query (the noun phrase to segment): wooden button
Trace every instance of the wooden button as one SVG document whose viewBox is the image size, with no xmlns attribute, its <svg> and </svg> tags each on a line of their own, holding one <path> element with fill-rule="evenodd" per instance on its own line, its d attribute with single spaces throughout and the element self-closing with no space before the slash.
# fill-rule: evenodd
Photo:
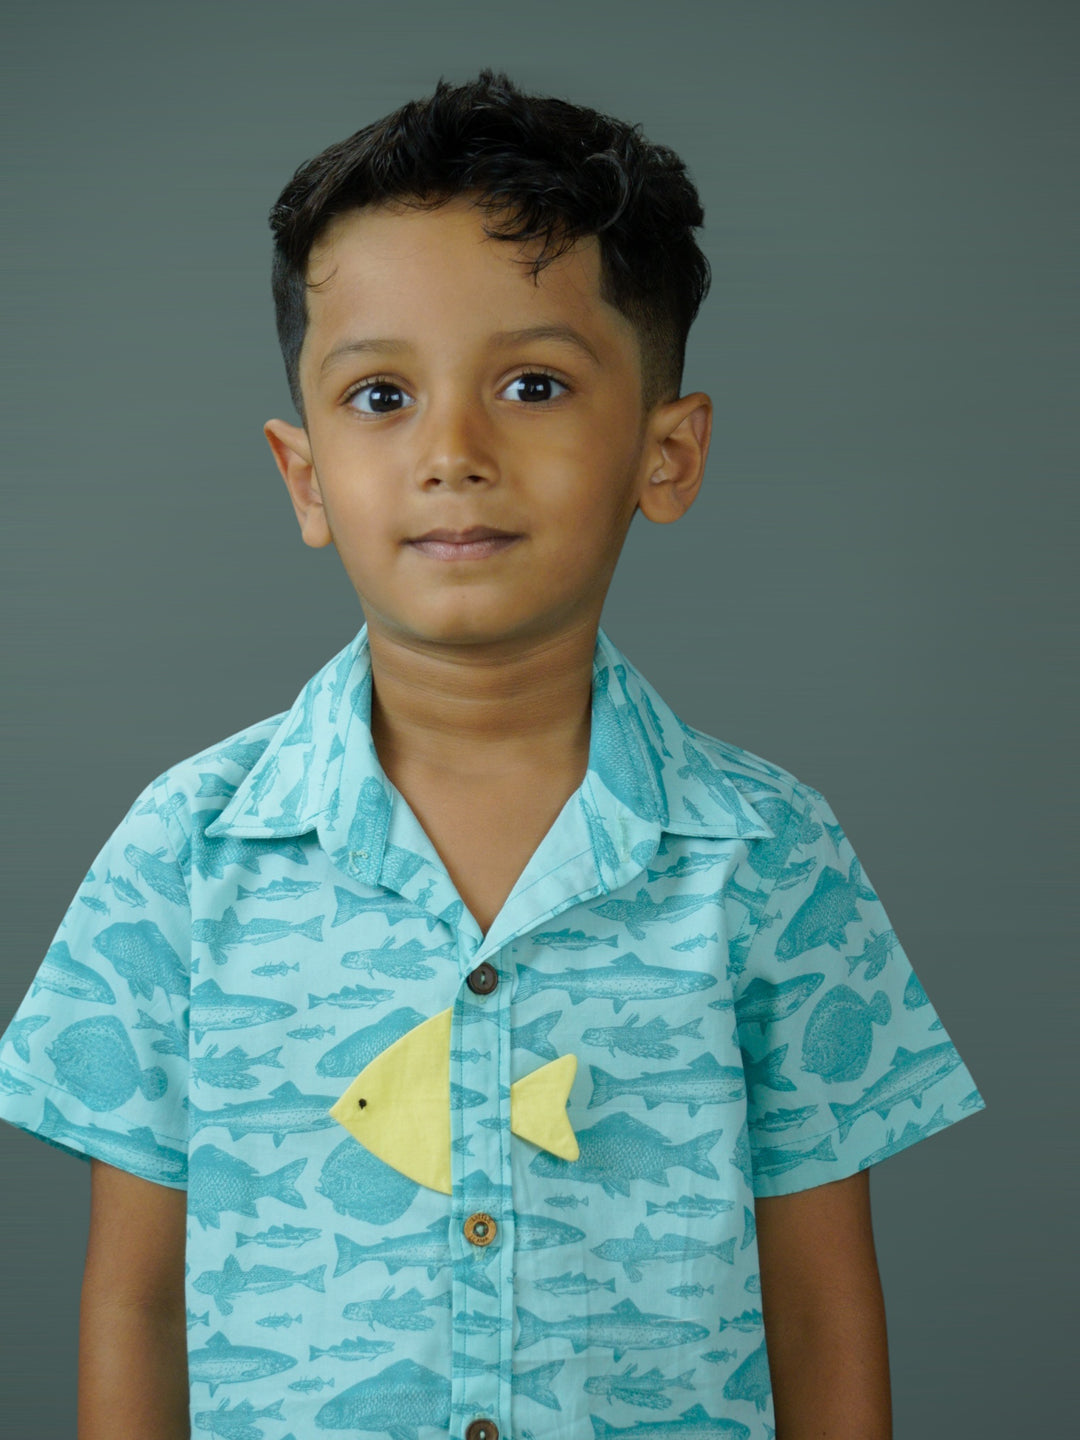
<svg viewBox="0 0 1080 1440">
<path fill-rule="evenodd" d="M 498 974 L 494 967 L 485 962 L 469 973 L 466 979 L 467 986 L 476 994 L 486 995 L 494 991 L 498 983 Z"/>
<path fill-rule="evenodd" d="M 482 1247 L 491 1243 L 495 1237 L 497 1229 L 496 1222 L 489 1214 L 482 1212 L 476 1212 L 464 1222 L 464 1233 L 467 1239 L 474 1245 Z"/>
<path fill-rule="evenodd" d="M 470 1423 L 465 1432 L 466 1440 L 499 1440 L 499 1431 L 497 1425 L 492 1421 L 484 1419 L 477 1419 Z"/>
</svg>

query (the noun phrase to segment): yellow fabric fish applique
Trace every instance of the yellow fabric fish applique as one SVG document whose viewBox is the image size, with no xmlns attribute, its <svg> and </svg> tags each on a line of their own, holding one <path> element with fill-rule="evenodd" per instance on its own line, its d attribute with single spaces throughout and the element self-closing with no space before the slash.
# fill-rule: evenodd
<svg viewBox="0 0 1080 1440">
<path fill-rule="evenodd" d="M 353 1080 L 328 1113 L 371 1153 L 420 1185 L 451 1194 L 450 1071 L 451 1009 L 447 1009 L 414 1027 L 379 1054 Z M 561 1158 L 572 1161 L 579 1157 L 579 1147 L 565 1109 L 577 1067 L 577 1056 L 566 1053 L 511 1085 L 511 1132 Z"/>
</svg>

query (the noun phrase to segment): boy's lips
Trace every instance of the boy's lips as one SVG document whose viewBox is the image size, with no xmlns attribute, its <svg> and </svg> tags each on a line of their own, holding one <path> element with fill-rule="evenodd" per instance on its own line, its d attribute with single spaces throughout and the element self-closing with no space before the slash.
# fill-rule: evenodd
<svg viewBox="0 0 1080 1440">
<path fill-rule="evenodd" d="M 517 534 L 500 530 L 487 526 L 476 525 L 460 530 L 437 528 L 407 542 L 411 547 L 432 558 L 443 560 L 458 560 L 486 558 L 507 548 L 522 536 Z"/>
</svg>

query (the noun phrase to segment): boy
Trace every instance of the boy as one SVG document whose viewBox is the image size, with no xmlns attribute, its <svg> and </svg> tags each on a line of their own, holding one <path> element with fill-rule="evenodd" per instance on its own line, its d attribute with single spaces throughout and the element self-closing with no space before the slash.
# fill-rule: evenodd
<svg viewBox="0 0 1080 1440">
<path fill-rule="evenodd" d="M 521 91 L 488 70 L 361 131 L 299 169 L 271 214 L 278 330 L 301 427 L 273 419 L 264 428 L 308 546 L 335 544 L 367 623 L 282 712 L 174 766 L 147 786 L 95 860 L 4 1039 L 4 1118 L 93 1163 L 91 1227 L 81 1309 L 79 1397 L 81 1440 L 214 1435 L 303 1440 L 322 1430 L 414 1440 L 576 1440 L 580 1437 L 883 1440 L 891 1433 L 885 1320 L 869 1218 L 869 1166 L 983 1106 L 828 802 L 779 766 L 685 726 L 598 627 L 603 603 L 632 516 L 669 524 L 685 514 L 701 485 L 712 424 L 708 395 L 679 396 L 686 334 L 708 287 L 698 196 L 677 156 L 609 117 Z"/>
</svg>

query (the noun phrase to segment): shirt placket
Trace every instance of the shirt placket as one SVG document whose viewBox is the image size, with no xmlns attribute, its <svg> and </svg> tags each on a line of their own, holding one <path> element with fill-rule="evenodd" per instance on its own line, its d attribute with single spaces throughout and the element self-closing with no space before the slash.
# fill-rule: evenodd
<svg viewBox="0 0 1080 1440">
<path fill-rule="evenodd" d="M 498 1440 L 509 1435 L 510 1418 L 514 1232 L 510 1156 L 510 1012 L 511 969 L 508 953 L 500 950 L 477 965 L 478 940 L 462 934 L 459 943 L 464 978 L 454 1004 L 451 1021 L 450 1092 L 452 1189 L 449 1240 L 452 1263 L 452 1335 L 451 1436 L 456 1440 Z"/>
</svg>

